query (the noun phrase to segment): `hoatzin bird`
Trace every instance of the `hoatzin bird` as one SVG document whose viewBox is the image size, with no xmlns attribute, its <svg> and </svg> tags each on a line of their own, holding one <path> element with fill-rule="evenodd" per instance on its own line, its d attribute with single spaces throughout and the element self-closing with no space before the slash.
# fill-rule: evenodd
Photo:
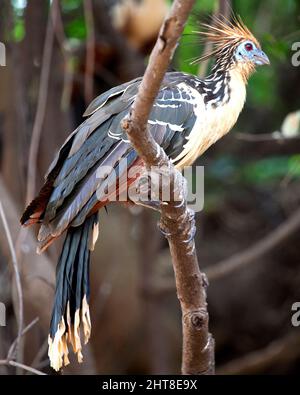
<svg viewBox="0 0 300 395">
<path fill-rule="evenodd" d="M 129 113 L 142 79 L 137 79 L 113 88 L 97 97 L 90 105 L 83 115 L 87 118 L 66 140 L 50 167 L 46 176 L 45 183 L 39 194 L 27 208 L 21 219 L 21 223 L 26 226 L 36 223 L 41 224 L 38 236 L 39 244 L 38 251 L 42 252 L 57 238 L 66 231 L 66 236 L 57 267 L 56 282 L 56 290 L 49 337 L 49 355 L 52 367 L 57 370 L 68 363 L 68 343 L 70 343 L 79 360 L 82 361 L 81 329 L 86 344 L 90 336 L 91 328 L 89 309 L 89 270 L 90 254 L 98 235 L 98 211 L 111 201 L 104 192 L 108 189 L 114 177 L 98 178 L 97 173 L 100 167 L 109 166 L 116 171 L 119 181 L 117 193 L 124 189 L 123 176 L 124 168 L 120 167 L 121 159 L 126 158 L 128 167 L 136 165 L 143 169 L 144 165 L 131 145 L 120 124 L 123 118 Z M 269 59 L 261 49 L 260 44 L 240 19 L 234 18 L 232 22 L 215 17 L 211 26 L 205 24 L 203 32 L 199 33 L 202 40 L 209 40 L 213 45 L 211 53 L 205 55 L 205 58 L 215 57 L 215 62 L 210 75 L 202 80 L 192 75 L 179 72 L 168 72 L 165 76 L 148 121 L 148 126 L 155 139 L 162 147 L 178 169 L 191 165 L 201 154 L 231 129 L 236 122 L 245 102 L 247 81 L 257 66 L 269 64 Z M 101 190 L 106 198 L 101 198 Z"/>
</svg>

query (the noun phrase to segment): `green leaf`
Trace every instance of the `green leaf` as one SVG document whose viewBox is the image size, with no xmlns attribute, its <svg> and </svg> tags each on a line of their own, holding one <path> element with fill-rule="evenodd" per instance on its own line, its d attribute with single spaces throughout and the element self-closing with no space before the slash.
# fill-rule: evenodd
<svg viewBox="0 0 300 395">
<path fill-rule="evenodd" d="M 14 41 L 16 42 L 20 42 L 24 39 L 25 35 L 25 31 L 24 20 L 20 18 L 17 18 L 14 24 L 13 29 L 12 36 Z"/>
<path fill-rule="evenodd" d="M 75 38 L 80 40 L 84 40 L 85 39 L 87 34 L 85 22 L 83 17 L 80 17 L 73 20 L 66 25 L 65 31 L 68 38 Z"/>
</svg>

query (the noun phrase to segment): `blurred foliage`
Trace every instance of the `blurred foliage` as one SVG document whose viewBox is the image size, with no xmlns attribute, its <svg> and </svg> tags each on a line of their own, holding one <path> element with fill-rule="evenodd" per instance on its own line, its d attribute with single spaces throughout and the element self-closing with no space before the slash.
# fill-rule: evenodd
<svg viewBox="0 0 300 395">
<path fill-rule="evenodd" d="M 84 18 L 83 7 L 82 0 L 63 0 L 61 3 L 62 10 L 67 16 L 72 19 L 65 24 L 65 32 L 67 37 L 71 39 L 85 40 L 87 31 Z"/>
<path fill-rule="evenodd" d="M 229 156 L 222 157 L 218 159 L 211 165 L 207 175 L 213 178 L 217 181 L 227 184 L 229 179 L 231 183 L 240 183 L 245 185 L 258 184 L 271 185 L 280 181 L 287 175 L 297 178 L 300 178 L 300 155 L 292 155 L 290 156 L 277 156 L 269 158 L 252 161 L 249 162 L 235 159 Z"/>
<path fill-rule="evenodd" d="M 61 3 L 62 8 L 64 12 L 77 11 L 78 9 L 78 8 L 82 7 L 82 0 L 62 0 Z"/>
<path fill-rule="evenodd" d="M 12 3 L 14 11 L 13 20 L 13 28 L 9 35 L 12 40 L 18 42 L 22 41 L 25 35 L 24 15 L 24 11 L 27 3 L 23 0 L 13 0 Z"/>
<path fill-rule="evenodd" d="M 80 16 L 66 24 L 65 31 L 68 38 L 83 40 L 86 38 L 86 27 L 84 22 L 84 18 Z"/>
</svg>

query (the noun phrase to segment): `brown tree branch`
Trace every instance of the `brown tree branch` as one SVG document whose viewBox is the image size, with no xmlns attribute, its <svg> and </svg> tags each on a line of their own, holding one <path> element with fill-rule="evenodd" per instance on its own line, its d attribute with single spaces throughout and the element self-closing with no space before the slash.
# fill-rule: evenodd
<svg viewBox="0 0 300 395">
<path fill-rule="evenodd" d="M 209 374 L 214 372 L 213 340 L 208 331 L 208 315 L 206 305 L 206 283 L 199 269 L 195 248 L 194 239 L 195 226 L 194 221 L 194 213 L 187 208 L 184 189 L 186 185 L 181 174 L 175 169 L 162 149 L 154 140 L 147 128 L 147 121 L 155 99 L 183 29 L 188 16 L 194 4 L 194 0 L 174 0 L 170 13 L 166 18 L 160 31 L 158 39 L 152 53 L 131 113 L 128 118 L 123 121 L 123 126 L 136 150 L 148 168 L 155 166 L 166 169 L 171 186 L 171 196 L 181 196 L 181 203 L 176 202 L 173 198 L 169 201 L 160 204 L 161 217 L 160 222 L 160 227 L 168 240 L 174 268 L 178 299 L 181 305 L 182 314 L 183 334 L 182 374 Z"/>
</svg>

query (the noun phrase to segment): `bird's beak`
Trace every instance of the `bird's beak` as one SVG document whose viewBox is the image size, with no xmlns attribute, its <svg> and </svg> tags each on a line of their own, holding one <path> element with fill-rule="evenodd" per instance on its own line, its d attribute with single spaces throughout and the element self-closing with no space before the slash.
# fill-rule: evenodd
<svg viewBox="0 0 300 395">
<path fill-rule="evenodd" d="M 270 65 L 270 61 L 267 55 L 261 50 L 258 49 L 254 51 L 253 55 L 255 64 L 259 66 L 264 65 Z"/>
</svg>

